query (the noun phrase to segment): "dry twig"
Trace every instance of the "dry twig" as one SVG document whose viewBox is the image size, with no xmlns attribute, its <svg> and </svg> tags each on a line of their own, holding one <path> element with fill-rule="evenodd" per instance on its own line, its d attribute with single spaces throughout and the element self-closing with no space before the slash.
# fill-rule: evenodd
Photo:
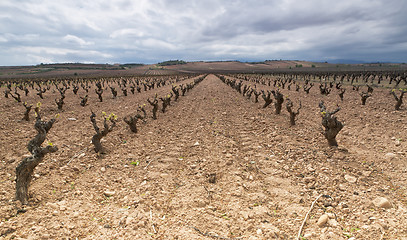
<svg viewBox="0 0 407 240">
<path fill-rule="evenodd" d="M 85 148 L 80 151 L 80 152 L 76 154 L 72 157 L 71 158 L 66 165 L 69 165 L 71 161 L 75 158 L 79 157 L 79 155 L 80 155 L 86 151 L 87 151 L 88 147 L 85 147 Z"/>
<path fill-rule="evenodd" d="M 152 227 L 154 231 L 154 233 L 158 233 L 157 232 L 155 228 L 155 224 L 153 220 L 151 208 L 150 211 L 150 219 L 152 223 Z"/>
<path fill-rule="evenodd" d="M 146 166 L 145 165 L 144 169 L 148 169 L 147 168 L 151 163 L 152 162 L 156 159 L 151 159 L 153 160 L 150 160 Z"/>
<path fill-rule="evenodd" d="M 323 196 L 323 194 L 319 195 L 312 203 L 310 209 L 307 213 L 303 222 L 298 233 L 297 239 L 300 239 L 303 228 L 307 220 L 309 215 L 313 208 L 315 204 L 319 199 L 319 198 Z"/>
</svg>

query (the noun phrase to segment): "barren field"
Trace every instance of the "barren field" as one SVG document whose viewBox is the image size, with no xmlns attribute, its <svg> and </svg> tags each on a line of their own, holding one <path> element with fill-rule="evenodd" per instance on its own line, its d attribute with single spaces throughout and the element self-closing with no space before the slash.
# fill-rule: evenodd
<svg viewBox="0 0 407 240">
<path fill-rule="evenodd" d="M 103 102 L 99 102 L 93 86 L 89 91 L 89 104 L 81 108 L 79 96 L 85 96 L 83 88 L 75 96 L 70 88 L 67 92 L 63 110 L 58 110 L 54 101 L 60 97 L 53 85 L 41 100 L 33 90 L 21 99 L 35 105 L 40 100 L 43 119 L 49 119 L 59 112 L 59 118 L 47 135 L 48 141 L 59 148 L 57 152 L 48 154 L 35 170 L 30 189 L 29 205 L 25 206 L 14 200 L 16 166 L 28 153 L 26 145 L 35 135 L 33 111 L 29 121 L 23 121 L 24 106 L 10 97 L 6 100 L 1 87 L 0 120 L 0 239 L 289 239 L 296 239 L 301 228 L 301 239 L 407 239 L 407 103 L 403 104 L 398 112 L 394 110 L 395 99 L 389 93 L 389 89 L 376 88 L 363 107 L 359 95 L 349 84 L 342 103 L 335 88 L 328 96 L 321 95 L 316 83 L 310 92 L 281 89 L 282 94 L 293 101 L 295 109 L 301 99 L 302 107 L 295 126 L 290 126 L 285 104 L 280 115 L 274 114 L 274 102 L 267 108 L 262 108 L 263 102 L 260 96 L 258 104 L 243 96 L 221 81 L 218 76 L 210 75 L 171 105 L 164 114 L 159 111 L 157 120 L 151 119 L 151 108 L 146 100 L 157 94 L 162 97 L 170 93 L 171 85 L 124 96 L 120 90 L 116 99 L 106 89 Z M 342 108 L 335 116 L 346 125 L 337 137 L 339 147 L 329 147 L 322 133 L 321 116 L 318 104 L 321 99 L 332 112 L 338 105 Z M 91 110 L 96 113 L 99 127 L 102 123 L 102 111 L 115 114 L 120 118 L 115 129 L 101 140 L 107 154 L 96 154 L 90 141 L 95 132 L 90 121 Z M 140 121 L 138 133 L 132 133 L 122 118 L 135 113 L 140 104 L 146 104 L 148 118 L 145 124 Z M 190 83 L 197 78 L 192 76 L 176 84 Z M 256 84 L 257 89 L 271 90 L 275 88 Z M 245 82 L 253 87 L 255 83 Z"/>
</svg>

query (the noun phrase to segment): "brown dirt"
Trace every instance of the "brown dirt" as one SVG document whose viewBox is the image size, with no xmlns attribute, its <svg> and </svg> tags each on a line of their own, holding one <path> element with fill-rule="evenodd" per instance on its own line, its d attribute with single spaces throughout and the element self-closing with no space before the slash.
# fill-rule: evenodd
<svg viewBox="0 0 407 240">
<path fill-rule="evenodd" d="M 105 102 L 99 103 L 92 87 L 89 105 L 83 108 L 79 106 L 80 99 L 69 90 L 63 112 L 57 111 L 54 100 L 60 93 L 47 92 L 42 103 L 43 116 L 50 117 L 60 112 L 60 117 L 48 135 L 49 141 L 60 148 L 56 153 L 47 155 L 43 163 L 36 168 L 31 188 L 32 197 L 25 213 L 18 213 L 19 204 L 13 201 L 14 191 L 14 172 L 23 155 L 27 154 L 26 145 L 34 135 L 33 122 L 20 121 L 24 107 L 10 99 L 2 99 L 0 106 L 1 125 L 0 148 L 0 239 L 223 239 L 295 239 L 312 202 L 321 194 L 328 195 L 320 198 L 311 211 L 303 232 L 308 239 L 407 239 L 407 166 L 406 157 L 407 115 L 405 104 L 402 111 L 393 111 L 394 100 L 387 90 L 376 89 L 366 106 L 361 106 L 359 95 L 348 88 L 345 94 L 345 102 L 341 103 L 335 90 L 328 96 L 320 96 L 316 85 L 309 93 L 282 90 L 296 105 L 300 98 L 303 106 L 296 125 L 290 128 L 288 114 L 285 109 L 281 115 L 274 115 L 272 108 L 260 109 L 262 103 L 256 103 L 241 96 L 213 75 L 209 75 L 205 80 L 171 106 L 165 114 L 159 113 L 158 119 L 140 126 L 139 133 L 133 135 L 123 121 L 102 142 L 109 152 L 101 156 L 94 153 L 89 140 L 94 132 L 89 119 L 91 109 L 101 117 L 101 111 L 113 112 L 121 118 L 135 111 L 138 104 L 143 104 L 156 93 L 161 96 L 170 92 L 170 86 L 125 97 L 119 92 L 118 99 L 111 99 L 110 92 L 105 94 Z M 331 111 L 339 103 L 343 109 L 336 116 L 346 124 L 338 136 L 339 148 L 330 148 L 320 132 L 322 127 L 318 106 L 319 100 L 324 100 Z M 375 207 L 371 201 L 378 197 L 386 197 L 393 207 L 388 209 Z M 324 212 L 330 216 L 329 222 L 321 227 L 315 223 Z M 32 91 L 25 101 L 35 103 L 40 100 Z M 79 95 L 85 95 L 81 88 Z"/>
</svg>

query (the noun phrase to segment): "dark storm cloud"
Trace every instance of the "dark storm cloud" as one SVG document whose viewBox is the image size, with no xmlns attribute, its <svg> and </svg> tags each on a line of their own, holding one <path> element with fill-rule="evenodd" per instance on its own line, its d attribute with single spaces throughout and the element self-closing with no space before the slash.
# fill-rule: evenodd
<svg viewBox="0 0 407 240">
<path fill-rule="evenodd" d="M 393 61 L 406 62 L 407 50 L 406 1 L 362 0 L 329 1 L 323 0 L 300 1 L 294 0 L 259 0 L 255 1 L 233 0 L 218 1 L 214 0 L 201 1 L 193 0 L 142 0 L 138 1 L 120 0 L 79 1 L 47 0 L 38 1 L 24 0 L 20 1 L 2 0 L 0 4 L 0 65 L 19 65 L 58 62 L 86 62 L 109 63 L 140 62 L 151 63 L 171 59 L 202 60 L 249 59 L 254 60 L 277 59 L 327 60 L 332 59 L 352 59 L 368 61 Z"/>
</svg>

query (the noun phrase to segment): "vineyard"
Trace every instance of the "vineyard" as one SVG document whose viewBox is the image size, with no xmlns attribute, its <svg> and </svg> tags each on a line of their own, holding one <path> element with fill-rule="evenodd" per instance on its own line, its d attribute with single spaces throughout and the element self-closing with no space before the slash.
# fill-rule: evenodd
<svg viewBox="0 0 407 240">
<path fill-rule="evenodd" d="M 148 69 L 149 75 L 91 77 L 52 77 L 1 80 L 0 127 L 0 239 L 325 239 L 407 239 L 407 101 L 403 102 L 407 88 L 406 71 L 340 72 L 297 71 L 256 74 L 182 74 L 160 75 L 160 69 Z"/>
</svg>

